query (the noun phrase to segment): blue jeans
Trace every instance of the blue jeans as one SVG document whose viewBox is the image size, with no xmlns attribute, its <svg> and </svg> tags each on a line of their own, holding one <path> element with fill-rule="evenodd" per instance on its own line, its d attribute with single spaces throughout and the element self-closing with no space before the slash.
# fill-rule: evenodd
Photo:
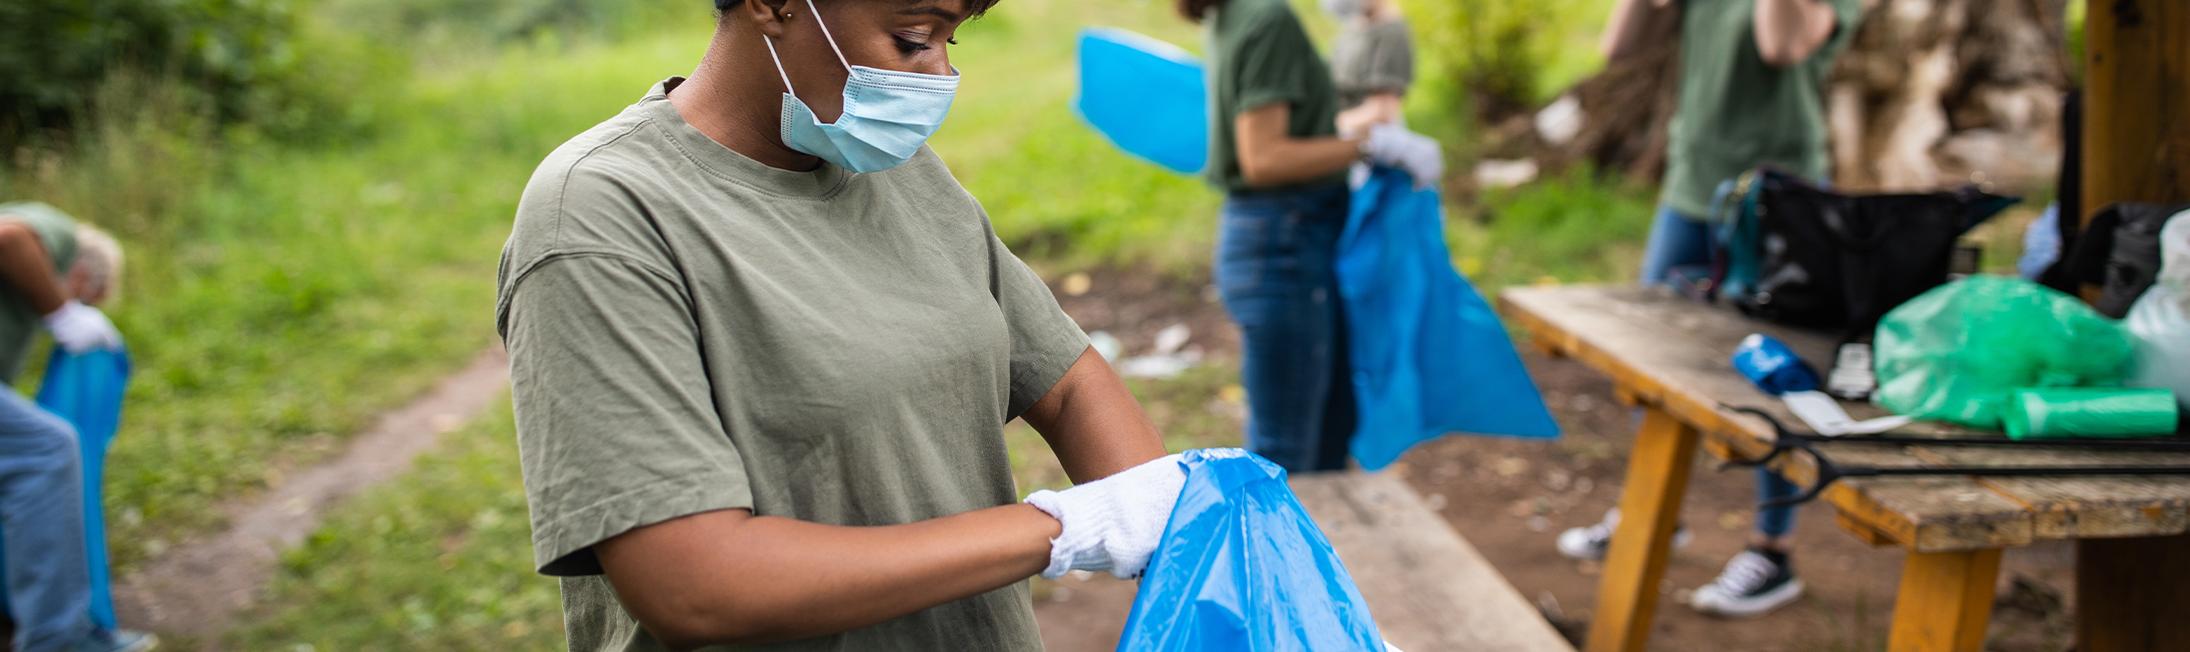
<svg viewBox="0 0 2190 652">
<path fill-rule="evenodd" d="M 8 563 L 4 586 L 16 626 L 14 650 L 39 652 L 71 646 L 96 634 L 89 612 L 90 591 L 88 565 L 85 556 L 80 456 L 74 428 L 7 388 L 0 385 L 0 529 Z"/>
<path fill-rule="evenodd" d="M 1247 448 L 1294 473 L 1345 469 L 1356 414 L 1347 356 L 1346 331 L 1334 267 L 1337 244 L 1347 216 L 1350 194 L 1344 185 L 1306 190 L 1232 193 L 1222 208 L 1215 274 L 1223 304 L 1243 332 L 1243 382 L 1249 407 L 1246 434 Z"/>
<path fill-rule="evenodd" d="M 1675 269 L 1709 267 L 1716 245 L 1711 224 L 1700 218 L 1683 215 L 1667 205 L 1661 205 L 1654 220 L 1641 269 L 1641 280 L 1646 285 L 1668 285 Z M 1772 538 L 1784 536 L 1793 530 L 1795 511 L 1792 507 L 1759 510 L 1756 525 L 1758 532 Z M 1777 473 L 1761 467 L 1756 470 L 1759 502 L 1792 497 L 1798 493 L 1797 487 Z"/>
</svg>

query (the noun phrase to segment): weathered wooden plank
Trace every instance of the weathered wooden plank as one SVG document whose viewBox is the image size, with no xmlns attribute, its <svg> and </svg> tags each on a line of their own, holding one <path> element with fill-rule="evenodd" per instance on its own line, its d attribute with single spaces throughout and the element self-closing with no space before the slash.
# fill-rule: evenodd
<svg viewBox="0 0 2190 652">
<path fill-rule="evenodd" d="M 1291 482 L 1293 490 L 1329 540 L 1361 590 L 1388 641 L 1408 652 L 1439 650 L 1572 651 L 1571 647 L 1494 567 L 1394 475 L 1352 472 L 1295 476 Z"/>
<path fill-rule="evenodd" d="M 2190 531 L 2190 482 L 2182 478 L 2059 478 L 1983 478 L 1980 482 L 2032 511 L 2034 536 L 2045 539 L 2144 536 Z M 2108 453 L 2060 449 L 2019 451 L 1928 446 L 1912 448 L 1912 456 L 1933 464 L 2000 466 L 2027 465 L 2125 465 L 2157 464 L 2190 465 L 2190 454 L 2138 452 Z"/>
<path fill-rule="evenodd" d="M 1941 553 L 1910 553 L 1905 561 L 1890 632 L 1889 649 L 1899 652 L 1978 652 L 1982 647 L 1992 607 L 2001 549 Z"/>
</svg>

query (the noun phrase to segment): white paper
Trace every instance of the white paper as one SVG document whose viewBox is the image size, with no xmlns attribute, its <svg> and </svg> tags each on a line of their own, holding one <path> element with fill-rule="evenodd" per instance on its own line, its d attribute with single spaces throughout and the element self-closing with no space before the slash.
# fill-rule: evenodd
<svg viewBox="0 0 2190 652">
<path fill-rule="evenodd" d="M 1906 426 L 1914 422 L 1913 418 L 1905 416 L 1889 416 L 1860 421 L 1854 420 L 1838 403 L 1832 396 L 1818 391 L 1784 393 L 1782 399 L 1787 408 L 1816 432 L 1828 436 L 1840 436 L 1854 434 L 1878 434 Z"/>
</svg>

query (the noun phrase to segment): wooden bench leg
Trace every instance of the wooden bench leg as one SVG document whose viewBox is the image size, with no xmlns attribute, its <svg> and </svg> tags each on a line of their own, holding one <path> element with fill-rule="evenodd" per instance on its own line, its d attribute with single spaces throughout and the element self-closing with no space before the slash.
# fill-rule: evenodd
<svg viewBox="0 0 2190 652">
<path fill-rule="evenodd" d="M 1673 535 L 1678 525 L 1681 503 L 1687 487 L 1698 436 L 1697 431 L 1656 406 L 1646 408 L 1643 422 L 1631 454 L 1619 507 L 1621 517 L 1612 537 L 1586 647 L 1591 652 L 1639 652 L 1647 642 Z"/>
<path fill-rule="evenodd" d="M 1982 648 L 1992 608 L 2001 556 L 2000 548 L 1973 551 L 1938 553 L 1910 552 L 1905 561 L 1895 606 L 1889 648 L 1895 652 L 1979 652 Z"/>
<path fill-rule="evenodd" d="M 2078 650 L 2085 652 L 2119 652 L 2141 650 L 2183 649 L 2190 640 L 2190 576 L 2190 534 L 2165 537 L 2081 540 L 2077 542 L 2077 588 Z"/>
</svg>

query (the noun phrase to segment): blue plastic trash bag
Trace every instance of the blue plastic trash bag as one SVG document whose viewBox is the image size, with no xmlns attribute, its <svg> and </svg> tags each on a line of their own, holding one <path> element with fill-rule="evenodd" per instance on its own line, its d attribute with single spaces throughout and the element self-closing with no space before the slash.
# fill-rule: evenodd
<svg viewBox="0 0 2190 652">
<path fill-rule="evenodd" d="M 92 592 L 90 609 L 94 624 L 112 630 L 117 623 L 112 602 L 102 505 L 103 465 L 107 449 L 118 427 L 126 383 L 132 369 L 126 352 L 102 350 L 71 354 L 57 348 L 49 360 L 35 403 L 69 423 L 78 433 L 83 475 L 85 540 Z M 0 557 L 0 569 L 7 561 Z M 4 596 L 0 596 L 0 606 L 4 606 Z"/>
<path fill-rule="evenodd" d="M 1385 646 L 1363 598 L 1328 542 L 1285 483 L 1285 471 L 1272 462 L 1237 448 L 1187 451 L 1181 458 L 1188 476 L 1166 529 L 1163 543 L 1147 567 L 1117 650 L 1140 652 L 1180 652 L 1214 650 L 1245 652 L 1383 652 Z"/>
<path fill-rule="evenodd" d="M 1451 432 L 1537 438 L 1555 438 L 1560 432 L 1494 310 L 1452 266 L 1442 230 L 1442 207 L 1436 190 L 1415 190 L 1410 176 L 1396 169 L 1378 168 L 1354 195 L 1350 217 L 1340 241 L 1336 269 L 1349 331 L 1349 347 L 1359 418 L 1350 451 L 1363 467 L 1372 471 L 1384 468 L 1416 444 Z"/>
<path fill-rule="evenodd" d="M 1175 45 L 1129 31 L 1111 28 L 1089 28 L 1081 32 L 1079 47 L 1080 89 L 1075 105 L 1082 118 L 1121 149 L 1180 173 L 1191 174 L 1202 170 L 1206 163 L 1208 146 L 1207 92 L 1201 62 Z"/>
</svg>

